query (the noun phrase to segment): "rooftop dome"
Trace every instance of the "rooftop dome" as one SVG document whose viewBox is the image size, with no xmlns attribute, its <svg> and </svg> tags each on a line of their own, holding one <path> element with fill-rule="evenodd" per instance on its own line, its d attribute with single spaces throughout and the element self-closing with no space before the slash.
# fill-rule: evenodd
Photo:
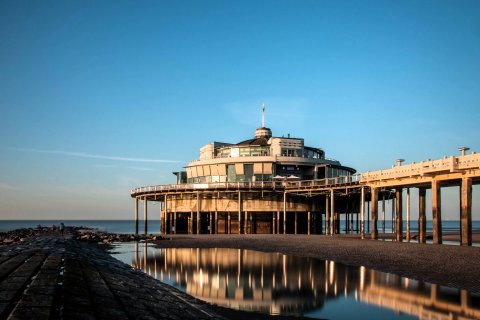
<svg viewBox="0 0 480 320">
<path fill-rule="evenodd" d="M 262 127 L 258 128 L 257 128 L 255 132 L 255 138 L 264 138 L 268 140 L 268 139 L 272 137 L 272 133 L 270 128 Z"/>
</svg>

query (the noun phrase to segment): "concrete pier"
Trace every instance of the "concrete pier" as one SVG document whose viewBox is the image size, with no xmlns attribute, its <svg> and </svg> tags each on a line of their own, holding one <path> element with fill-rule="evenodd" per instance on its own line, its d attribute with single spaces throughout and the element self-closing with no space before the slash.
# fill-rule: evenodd
<svg viewBox="0 0 480 320">
<path fill-rule="evenodd" d="M 395 224 L 396 228 L 396 241 L 398 242 L 402 242 L 403 240 L 403 223 L 402 202 L 402 189 L 397 188 L 396 191 L 396 220 Z"/>
<path fill-rule="evenodd" d="M 461 184 L 461 195 L 460 199 L 461 209 L 461 246 L 468 246 L 472 245 L 472 178 L 463 178 Z"/>
<path fill-rule="evenodd" d="M 442 234 L 441 211 L 441 190 L 440 183 L 434 179 L 431 184 L 431 199 L 432 203 L 433 237 L 433 244 L 442 244 Z"/>
<path fill-rule="evenodd" d="M 426 243 L 426 189 L 424 188 L 419 188 L 419 220 L 418 225 L 419 233 L 418 242 L 421 243 Z"/>
<path fill-rule="evenodd" d="M 377 239 L 378 239 L 377 219 L 378 211 L 378 188 L 371 188 L 371 204 L 372 202 L 371 209 L 371 215 L 372 223 L 371 238 L 376 240 Z"/>
<path fill-rule="evenodd" d="M 406 188 L 406 242 L 417 236 L 420 243 L 426 243 L 426 190 L 431 189 L 432 199 L 433 243 L 442 244 L 441 187 L 460 186 L 460 195 L 461 244 L 469 247 L 472 243 L 472 185 L 480 183 L 480 154 L 471 154 L 394 166 L 390 169 L 366 172 L 358 175 L 310 180 L 298 180 L 231 182 L 223 182 L 196 184 L 161 185 L 134 189 L 131 194 L 135 199 L 135 231 L 138 232 L 138 202 L 144 201 L 145 230 L 147 230 L 147 201 L 160 202 L 163 209 L 161 218 L 163 233 L 209 233 L 213 234 L 224 233 L 250 234 L 254 233 L 295 234 L 321 234 L 324 229 L 326 235 L 333 235 L 354 230 L 364 239 L 366 233 L 370 233 L 368 238 L 378 239 L 379 195 L 382 202 L 382 235 L 391 230 L 386 230 L 386 199 L 391 207 L 392 236 L 398 243 L 404 240 L 403 225 L 402 191 Z M 411 213 L 410 192 L 415 189 L 419 189 L 419 235 L 412 234 L 411 229 L 412 218 Z M 218 214 L 220 218 L 220 229 L 212 221 Z M 340 221 L 345 217 L 345 230 L 340 230 Z"/>
</svg>

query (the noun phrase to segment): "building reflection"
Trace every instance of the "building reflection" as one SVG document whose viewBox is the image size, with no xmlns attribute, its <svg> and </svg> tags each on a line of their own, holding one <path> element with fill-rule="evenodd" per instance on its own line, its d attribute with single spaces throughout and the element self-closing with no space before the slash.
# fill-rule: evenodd
<svg viewBox="0 0 480 320">
<path fill-rule="evenodd" d="M 348 296 L 360 302 L 374 305 L 401 313 L 412 315 L 422 319 L 480 319 L 480 297 L 461 290 L 447 288 L 361 267 L 350 267 L 330 261 L 289 256 L 278 253 L 267 253 L 237 249 L 212 248 L 208 249 L 182 248 L 156 249 L 143 243 L 135 245 L 135 254 L 132 262 L 133 266 L 164 282 L 180 287 L 189 294 L 207 302 L 230 308 L 274 314 L 295 315 L 302 315 L 306 312 L 322 308 L 328 300 Z"/>
</svg>

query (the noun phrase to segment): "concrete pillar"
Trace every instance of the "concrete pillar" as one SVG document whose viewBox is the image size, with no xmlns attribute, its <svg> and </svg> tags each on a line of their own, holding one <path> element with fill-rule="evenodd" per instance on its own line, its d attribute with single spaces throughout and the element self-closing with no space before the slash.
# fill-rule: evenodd
<svg viewBox="0 0 480 320">
<path fill-rule="evenodd" d="M 177 232 L 177 225 L 176 221 L 177 217 L 176 208 L 174 210 L 173 222 L 173 226 L 174 228 L 173 233 L 176 234 Z"/>
<path fill-rule="evenodd" d="M 402 189 L 397 187 L 396 192 L 396 241 L 398 242 L 402 242 L 403 240 L 403 222 L 402 201 Z"/>
<path fill-rule="evenodd" d="M 298 214 L 299 213 L 295 212 L 295 216 L 294 229 L 294 233 L 296 236 L 298 229 L 297 230 L 298 225 Z"/>
<path fill-rule="evenodd" d="M 366 212 L 367 214 L 367 220 L 366 218 L 367 226 L 367 233 L 371 232 L 370 223 L 370 202 L 372 201 L 368 201 L 366 202 L 367 208 Z"/>
<path fill-rule="evenodd" d="M 242 204 L 241 193 L 242 192 L 238 191 L 238 234 L 242 234 L 242 223 L 241 214 L 242 210 L 241 205 Z"/>
<path fill-rule="evenodd" d="M 308 223 L 307 224 L 307 231 L 308 229 L 307 234 L 310 235 L 311 233 L 311 213 L 312 212 L 308 211 L 307 216 Z"/>
<path fill-rule="evenodd" d="M 197 191 L 197 224 L 196 229 L 197 227 L 196 233 L 199 234 L 201 233 L 201 203 L 200 192 Z"/>
<path fill-rule="evenodd" d="M 472 244 L 472 191 L 472 178 L 462 178 L 461 187 L 461 240 L 461 246 L 471 246 Z"/>
<path fill-rule="evenodd" d="M 433 244 L 442 244 L 442 232 L 441 209 L 441 187 L 439 182 L 435 180 L 432 180 L 432 188 L 431 192 L 432 206 L 433 233 Z"/>
<path fill-rule="evenodd" d="M 364 217 L 365 211 L 365 187 L 362 186 L 361 188 L 360 207 L 360 227 L 361 239 L 364 239 L 365 237 L 365 230 L 364 221 L 365 215 Z"/>
<path fill-rule="evenodd" d="M 377 238 L 378 240 L 377 220 L 378 208 L 378 188 L 371 188 L 371 215 L 372 223 L 371 238 L 376 240 Z"/>
<path fill-rule="evenodd" d="M 162 225 L 162 203 L 163 202 L 159 201 L 159 229 L 160 234 L 163 234 Z"/>
<path fill-rule="evenodd" d="M 231 234 L 231 212 L 228 212 L 227 217 L 228 215 L 228 221 L 226 225 L 227 225 L 227 233 L 230 234 Z"/>
<path fill-rule="evenodd" d="M 382 232 L 384 235 L 385 231 L 385 194 L 382 194 Z"/>
<path fill-rule="evenodd" d="M 213 212 L 209 211 L 209 226 L 210 228 L 209 233 L 212 234 L 213 232 L 213 224 L 212 213 Z"/>
<path fill-rule="evenodd" d="M 407 209 L 406 213 L 407 215 L 406 220 L 407 218 L 406 235 L 406 241 L 409 242 L 410 242 L 411 237 L 410 230 L 410 218 L 411 220 L 410 211 L 410 188 L 407 188 L 407 197 L 406 201 Z"/>
<path fill-rule="evenodd" d="M 419 188 L 419 225 L 418 230 L 419 228 L 418 242 L 421 243 L 426 243 L 426 189 L 424 188 Z"/>
<path fill-rule="evenodd" d="M 167 211 L 168 205 L 168 195 L 165 195 L 164 198 L 164 203 L 163 218 L 160 223 L 161 223 L 162 232 L 164 235 L 167 234 L 167 223 L 166 225 L 167 219 L 167 215 L 168 209 Z"/>
<path fill-rule="evenodd" d="M 166 234 L 170 234 L 171 232 L 171 214 L 169 211 L 167 214 L 167 223 L 166 228 L 167 226 L 167 230 Z"/>
<path fill-rule="evenodd" d="M 335 212 L 335 202 L 334 191 L 332 188 L 330 191 L 330 216 L 331 222 L 330 220 L 330 225 L 331 231 L 330 229 L 330 234 L 333 235 L 335 234 L 334 220 L 336 219 L 334 218 Z"/>
<path fill-rule="evenodd" d="M 250 212 L 250 233 L 253 234 L 255 233 L 255 227 L 254 218 L 255 214 L 254 212 Z"/>
<path fill-rule="evenodd" d="M 272 234 L 276 234 L 276 217 L 275 212 L 272 212 Z"/>
<path fill-rule="evenodd" d="M 146 196 L 144 199 L 144 234 L 147 235 L 148 231 L 148 214 L 147 210 L 148 202 Z"/>
<path fill-rule="evenodd" d="M 395 199 L 394 197 L 391 201 L 391 233 L 394 234 L 395 230 Z"/>
<path fill-rule="evenodd" d="M 194 232 L 193 228 L 194 226 L 193 224 L 194 220 L 194 216 L 193 211 L 191 211 L 190 220 L 189 226 L 190 228 L 190 234 L 193 234 Z"/>
<path fill-rule="evenodd" d="M 280 211 L 277 211 L 277 226 L 276 228 L 277 234 L 280 234 Z"/>
<path fill-rule="evenodd" d="M 354 207 L 352 204 L 352 207 L 350 211 L 350 232 L 353 233 L 354 227 Z"/>
<path fill-rule="evenodd" d="M 283 234 L 286 234 L 286 219 L 287 221 L 286 216 L 286 192 L 284 192 L 283 205 Z"/>
<path fill-rule="evenodd" d="M 135 228 L 135 234 L 138 234 L 139 225 L 138 216 L 138 211 L 139 201 L 137 197 L 135 199 L 135 210 L 134 214 Z"/>
<path fill-rule="evenodd" d="M 249 224 L 248 213 L 249 212 L 245 211 L 244 222 L 244 234 L 245 234 L 251 233 L 251 229 L 250 231 L 248 227 Z"/>
<path fill-rule="evenodd" d="M 329 195 L 326 195 L 325 212 L 326 212 L 325 223 L 325 233 L 326 235 L 330 235 L 330 200 Z"/>
</svg>

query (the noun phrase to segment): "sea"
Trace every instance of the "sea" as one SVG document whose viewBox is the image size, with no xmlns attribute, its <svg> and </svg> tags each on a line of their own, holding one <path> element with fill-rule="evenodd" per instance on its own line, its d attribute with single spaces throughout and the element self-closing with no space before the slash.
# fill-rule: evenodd
<svg viewBox="0 0 480 320">
<path fill-rule="evenodd" d="M 135 231 L 135 225 L 133 220 L 0 220 L 0 232 L 4 232 L 21 228 L 34 228 L 38 226 L 43 226 L 50 227 L 54 225 L 58 225 L 63 222 L 67 226 L 88 227 L 112 233 L 127 234 L 133 234 Z M 442 230 L 445 232 L 458 232 L 460 229 L 460 220 L 442 220 Z M 147 233 L 152 234 L 160 234 L 160 220 L 149 220 Z M 472 230 L 475 232 L 480 232 L 480 220 L 474 220 L 472 223 Z M 412 221 L 410 225 L 412 233 L 418 231 L 418 225 L 417 221 Z M 385 221 L 385 226 L 386 232 L 391 232 L 391 221 Z M 427 232 L 432 231 L 432 221 L 427 221 Z M 143 233 L 144 228 L 143 221 L 139 220 L 139 230 Z M 345 221 L 341 221 L 340 228 L 343 234 L 345 231 Z M 378 221 L 378 229 L 381 233 L 381 221 Z M 369 232 L 367 221 L 365 223 L 366 232 Z M 406 229 L 406 221 L 403 222 L 404 233 Z"/>
</svg>

